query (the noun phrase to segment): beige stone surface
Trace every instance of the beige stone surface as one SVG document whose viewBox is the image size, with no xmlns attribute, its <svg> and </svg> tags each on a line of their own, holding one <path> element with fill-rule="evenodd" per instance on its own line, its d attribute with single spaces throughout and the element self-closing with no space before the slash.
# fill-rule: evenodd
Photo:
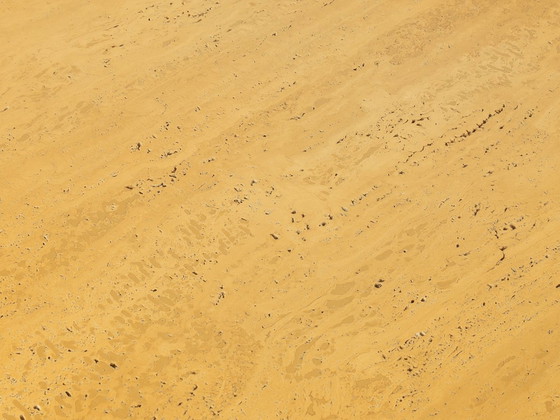
<svg viewBox="0 0 560 420">
<path fill-rule="evenodd" d="M 1 0 L 0 31 L 0 419 L 298 419 L 497 419 L 560 418 L 560 5 L 557 1 L 423 0 L 119 0 Z"/>
</svg>

